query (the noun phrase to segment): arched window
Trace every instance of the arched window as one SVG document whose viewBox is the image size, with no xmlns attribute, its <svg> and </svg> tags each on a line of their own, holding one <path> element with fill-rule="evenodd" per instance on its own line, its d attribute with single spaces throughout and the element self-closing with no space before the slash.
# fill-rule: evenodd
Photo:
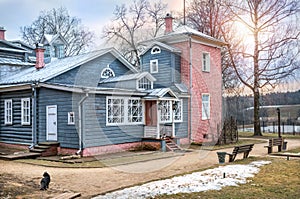
<svg viewBox="0 0 300 199">
<path fill-rule="evenodd" d="M 151 50 L 151 54 L 157 54 L 161 52 L 161 50 L 158 46 L 154 46 Z"/>
<path fill-rule="evenodd" d="M 101 74 L 101 78 L 105 78 L 114 77 L 115 75 L 114 71 L 109 67 L 109 65 L 107 65 L 107 67 L 102 70 Z"/>
</svg>

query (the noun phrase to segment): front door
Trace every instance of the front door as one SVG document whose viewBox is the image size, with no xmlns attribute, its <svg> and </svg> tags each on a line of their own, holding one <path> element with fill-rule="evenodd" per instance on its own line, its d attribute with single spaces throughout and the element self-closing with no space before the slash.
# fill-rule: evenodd
<svg viewBox="0 0 300 199">
<path fill-rule="evenodd" d="M 47 137 L 47 141 L 57 141 L 57 107 L 56 105 L 46 106 L 47 121 L 46 124 Z"/>
<path fill-rule="evenodd" d="M 157 124 L 157 102 L 155 101 L 146 101 L 146 126 L 155 126 L 156 128 Z"/>
</svg>

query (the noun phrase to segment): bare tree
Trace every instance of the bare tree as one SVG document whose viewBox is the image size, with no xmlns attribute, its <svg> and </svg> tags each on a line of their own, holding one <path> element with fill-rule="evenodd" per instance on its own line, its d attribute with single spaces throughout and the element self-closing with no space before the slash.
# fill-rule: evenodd
<svg viewBox="0 0 300 199">
<path fill-rule="evenodd" d="M 139 58 L 139 52 L 142 50 L 138 44 L 141 40 L 144 40 L 157 35 L 163 24 L 161 16 L 166 8 L 166 4 L 163 4 L 161 1 L 157 2 L 151 2 L 150 4 L 148 0 L 134 0 L 132 4 L 128 5 L 124 4 L 120 6 L 116 6 L 114 13 L 114 18 L 109 24 L 104 27 L 103 32 L 103 38 L 106 38 L 108 42 L 112 42 L 117 43 L 127 59 L 133 64 L 139 68 L 140 63 Z M 149 27 L 154 27 L 152 30 L 149 35 Z"/>
<path fill-rule="evenodd" d="M 293 71 L 299 68 L 299 38 L 300 32 L 295 20 L 296 15 L 299 10 L 299 2 L 296 0 L 271 0 L 267 1 L 259 0 L 241 0 L 237 1 L 229 1 L 224 4 L 234 16 L 234 20 L 229 23 L 232 28 L 231 34 L 223 30 L 223 37 L 228 44 L 228 54 L 230 58 L 230 63 L 242 83 L 252 91 L 254 100 L 254 135 L 261 135 L 259 116 L 260 98 L 260 89 L 267 87 L 273 87 L 284 78 L 290 75 L 293 75 Z M 236 31 L 235 37 L 232 37 L 232 31 Z"/>
<path fill-rule="evenodd" d="M 54 8 L 48 11 L 42 11 L 38 17 L 31 25 L 22 27 L 20 29 L 22 36 L 23 40 L 27 43 L 33 45 L 40 41 L 44 34 L 55 34 L 60 33 L 65 39 L 68 43 L 65 49 L 66 56 L 76 55 L 83 51 L 92 44 L 94 38 L 94 34 L 88 30 L 81 24 L 81 20 L 75 17 L 71 17 L 68 13 L 67 9 L 63 7 L 58 8 Z"/>
</svg>

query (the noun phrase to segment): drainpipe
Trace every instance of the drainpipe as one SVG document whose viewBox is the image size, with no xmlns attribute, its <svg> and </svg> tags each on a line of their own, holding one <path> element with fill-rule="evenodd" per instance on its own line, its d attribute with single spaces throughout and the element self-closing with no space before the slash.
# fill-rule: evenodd
<svg viewBox="0 0 300 199">
<path fill-rule="evenodd" d="M 192 139 L 192 103 L 193 99 L 192 90 L 192 77 L 193 79 L 192 74 L 192 48 L 191 35 L 189 35 L 189 64 L 190 80 L 189 90 L 190 94 L 190 123 L 189 125 L 190 129 L 189 136 L 191 142 Z"/>
<path fill-rule="evenodd" d="M 79 127 L 79 149 L 76 153 L 78 156 L 78 154 L 82 155 L 82 141 L 83 135 L 82 130 L 83 132 L 82 126 L 83 128 L 82 112 L 82 105 L 84 101 L 88 98 L 88 91 L 86 90 L 84 91 L 86 95 L 79 101 L 78 106 L 78 111 Z"/>
<path fill-rule="evenodd" d="M 34 147 L 37 143 L 37 105 L 36 100 L 37 102 L 37 92 L 36 88 L 37 84 L 35 83 L 31 85 L 32 91 L 32 143 L 29 147 L 30 149 Z"/>
</svg>

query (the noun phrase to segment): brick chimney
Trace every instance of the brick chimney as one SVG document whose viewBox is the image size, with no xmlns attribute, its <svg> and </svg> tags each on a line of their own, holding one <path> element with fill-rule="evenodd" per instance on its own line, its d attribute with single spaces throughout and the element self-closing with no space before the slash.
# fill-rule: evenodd
<svg viewBox="0 0 300 199">
<path fill-rule="evenodd" d="M 171 14 L 169 13 L 167 13 L 165 19 L 165 34 L 167 34 L 173 32 L 173 18 Z"/>
<path fill-rule="evenodd" d="M 0 27 L 0 40 L 5 40 L 5 33 L 6 29 L 5 31 L 4 27 Z"/>
<path fill-rule="evenodd" d="M 43 44 L 38 43 L 37 42 L 35 51 L 36 53 L 36 62 L 35 67 L 36 69 L 40 69 L 44 67 L 45 66 L 44 57 L 44 53 L 45 49 L 43 48 Z"/>
</svg>

